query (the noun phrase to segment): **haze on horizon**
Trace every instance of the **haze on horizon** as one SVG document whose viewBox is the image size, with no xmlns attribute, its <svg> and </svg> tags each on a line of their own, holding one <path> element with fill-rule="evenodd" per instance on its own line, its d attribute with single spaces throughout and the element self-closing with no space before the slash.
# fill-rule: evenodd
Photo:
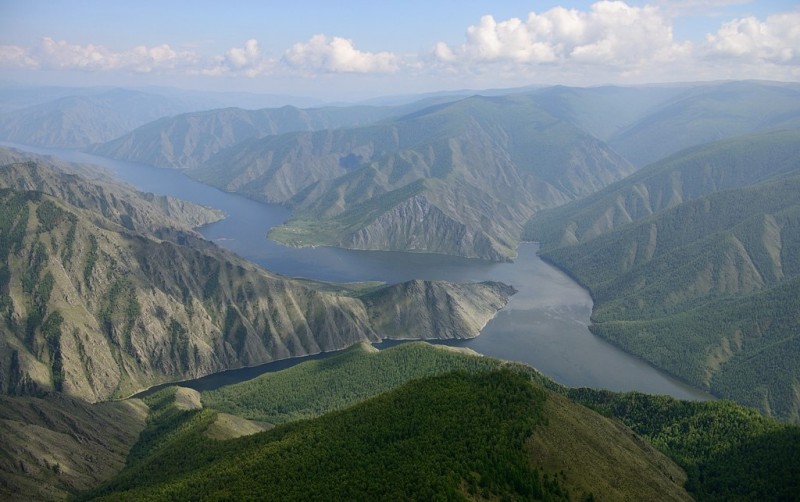
<svg viewBox="0 0 800 502">
<path fill-rule="evenodd" d="M 379 96 L 471 88 L 478 89 L 560 84 L 580 86 L 736 79 L 800 81 L 800 7 L 792 0 L 749 1 L 745 0 L 511 1 L 502 3 L 445 1 L 432 3 L 417 0 L 390 5 L 354 0 L 343 5 L 317 0 L 283 4 L 234 1 L 225 3 L 184 1 L 137 3 L 10 0 L 0 6 L 0 79 L 6 83 L 82 86 L 98 85 L 169 86 L 204 90 L 239 91 L 306 96 L 326 100 L 356 100 Z"/>
</svg>

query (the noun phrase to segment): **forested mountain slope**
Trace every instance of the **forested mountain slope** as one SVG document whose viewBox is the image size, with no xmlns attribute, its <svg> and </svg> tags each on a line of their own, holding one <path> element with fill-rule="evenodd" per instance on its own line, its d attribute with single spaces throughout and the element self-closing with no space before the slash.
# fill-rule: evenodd
<svg viewBox="0 0 800 502">
<path fill-rule="evenodd" d="M 112 497 L 191 497 L 195 489 L 213 493 L 230 488 L 240 495 L 262 493 L 264 482 L 280 491 L 281 498 L 338 497 L 358 498 L 394 492 L 396 498 L 429 498 L 455 492 L 454 497 L 497 496 L 536 498 L 528 489 L 537 484 L 527 469 L 537 470 L 552 499 L 649 500 L 687 499 L 683 486 L 698 500 L 738 499 L 779 500 L 790 498 L 797 488 L 799 427 L 784 424 L 731 402 L 683 402 L 663 396 L 563 388 L 526 366 L 421 343 L 411 343 L 380 351 L 361 345 L 325 360 L 313 361 L 203 394 L 204 410 L 180 411 L 171 404 L 180 390 L 166 389 L 145 398 L 153 410 L 147 428 L 132 453 L 128 469 L 93 495 Z M 269 432 L 241 438 L 226 445 L 206 439 L 223 416 L 218 406 L 228 412 L 285 424 Z M 307 492 L 284 483 L 313 462 L 318 468 Z M 492 438 L 491 469 L 474 462 L 482 447 L 478 437 Z M 520 392 L 526 385 L 536 398 L 521 415 L 514 414 Z M 519 418 L 531 421 L 526 433 L 514 426 Z M 405 482 L 405 471 L 416 468 L 415 483 Z M 653 446 L 686 469 L 686 474 L 656 451 Z M 463 479 L 464 462 L 472 466 L 472 475 Z M 350 469 L 345 477 L 334 475 L 343 464 Z M 174 462 L 175 458 L 192 458 L 194 463 Z M 485 382 L 492 382 L 489 395 L 482 390 Z M 527 461 L 518 465 L 520 449 Z M 465 437 L 471 446 L 459 450 Z M 519 434 L 511 443 L 506 434 Z M 469 392 L 460 386 L 471 381 Z M 603 417 L 577 403 L 596 409 Z M 281 475 L 262 474 L 277 469 Z"/>
<path fill-rule="evenodd" d="M 666 396 L 652 396 L 635 392 L 622 394 L 592 389 L 572 389 L 567 392 L 569 397 L 594 409 L 605 415 L 617 418 L 684 468 L 688 476 L 686 488 L 696 500 L 769 500 L 774 501 L 793 500 L 800 491 L 800 460 L 796 454 L 800 446 L 800 427 L 778 422 L 755 411 L 727 401 L 679 401 Z"/>
<path fill-rule="evenodd" d="M 657 212 L 717 191 L 742 187 L 794 174 L 800 174 L 800 131 L 781 131 L 737 138 L 692 148 L 646 167 L 627 177 L 593 194 L 553 210 L 543 210 L 527 223 L 524 235 L 525 239 L 541 241 L 543 250 L 582 242 Z"/>
<path fill-rule="evenodd" d="M 595 300 L 592 331 L 692 383 L 784 419 L 800 420 L 800 365 L 797 357 L 800 340 L 800 310 L 797 303 L 800 266 L 800 137 L 797 133 L 775 133 L 693 150 L 652 166 L 592 198 L 537 216 L 528 227 L 528 237 L 541 239 L 543 256 L 567 270 L 590 289 Z"/>
<path fill-rule="evenodd" d="M 525 375 L 509 371 L 480 371 L 476 373 L 458 372 L 420 379 L 341 411 L 279 427 L 263 433 L 223 442 L 208 440 L 203 433 L 217 418 L 213 409 L 184 412 L 179 426 L 159 431 L 154 420 L 147 442 L 136 446 L 137 458 L 116 478 L 90 495 L 106 500 L 193 498 L 200 496 L 263 497 L 283 500 L 484 498 L 505 497 L 513 499 L 568 500 L 588 497 L 690 500 L 682 488 L 683 474 L 671 461 L 615 423 L 532 384 Z M 169 409 L 169 388 L 146 399 L 157 412 L 177 418 L 181 415 Z M 565 440 L 575 449 L 567 456 L 547 447 L 548 440 Z M 588 482 L 580 475 L 589 468 L 609 476 Z"/>
<path fill-rule="evenodd" d="M 1 313 L 0 336 L 0 389 L 5 393 L 32 393 L 52 389 L 93 401 L 128 395 L 149 385 L 282 358 L 342 348 L 363 340 L 378 340 L 385 336 L 441 338 L 475 336 L 514 291 L 495 283 L 455 285 L 419 282 L 402 297 L 406 306 L 417 312 L 388 327 L 381 320 L 396 313 L 395 294 L 388 294 L 384 302 L 376 291 L 367 303 L 357 291 L 291 280 L 268 272 L 182 230 L 180 224 L 157 235 L 128 229 L 122 219 L 108 219 L 88 206 L 87 210 L 38 191 L 0 190 Z M 143 201 L 112 200 L 121 194 L 96 187 L 85 190 L 103 208 L 133 208 Z M 435 320 L 436 332 L 422 330 L 425 318 Z M 2 169 L 21 169 L 24 164 Z M 408 288 L 403 284 L 385 288 Z"/>
</svg>

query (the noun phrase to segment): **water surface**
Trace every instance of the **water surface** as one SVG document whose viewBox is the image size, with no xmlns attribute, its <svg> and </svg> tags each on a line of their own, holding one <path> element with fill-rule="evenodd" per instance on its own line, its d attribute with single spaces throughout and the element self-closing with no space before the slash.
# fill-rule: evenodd
<svg viewBox="0 0 800 502">
<path fill-rule="evenodd" d="M 324 247 L 296 249 L 266 239 L 267 230 L 289 218 L 289 210 L 277 205 L 260 203 L 196 182 L 178 171 L 107 159 L 76 151 L 34 148 L 17 145 L 8 145 L 38 153 L 55 155 L 66 160 L 101 165 L 141 190 L 178 197 L 223 210 L 229 218 L 199 229 L 206 238 L 272 271 L 289 276 L 344 282 L 377 280 L 392 283 L 413 279 L 444 280 L 460 282 L 494 280 L 512 285 L 519 291 L 475 339 L 443 342 L 470 348 L 485 355 L 529 364 L 563 385 L 602 388 L 617 391 L 635 390 L 656 394 L 666 394 L 683 399 L 706 399 L 710 396 L 674 378 L 591 334 L 588 328 L 592 305 L 590 295 L 564 273 L 541 260 L 536 254 L 537 244 L 522 243 L 515 263 L 498 263 L 421 253 L 358 251 Z M 260 372 L 283 368 L 292 361 L 267 365 L 259 369 L 233 370 L 199 380 L 194 385 L 204 389 L 253 377 Z"/>
</svg>

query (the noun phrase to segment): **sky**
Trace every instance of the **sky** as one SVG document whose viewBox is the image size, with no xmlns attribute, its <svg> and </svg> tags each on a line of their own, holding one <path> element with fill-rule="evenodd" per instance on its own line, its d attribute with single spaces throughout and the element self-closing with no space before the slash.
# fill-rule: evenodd
<svg viewBox="0 0 800 502">
<path fill-rule="evenodd" d="M 800 2 L 796 0 L 712 0 L 542 1 L 408 0 L 402 1 L 322 0 L 242 1 L 0 0 L 0 81 L 27 84 L 81 86 L 168 86 L 204 90 L 253 92 L 311 97 L 326 100 L 354 100 L 448 90 L 506 88 L 539 85 L 594 86 L 741 79 L 800 81 Z"/>
</svg>

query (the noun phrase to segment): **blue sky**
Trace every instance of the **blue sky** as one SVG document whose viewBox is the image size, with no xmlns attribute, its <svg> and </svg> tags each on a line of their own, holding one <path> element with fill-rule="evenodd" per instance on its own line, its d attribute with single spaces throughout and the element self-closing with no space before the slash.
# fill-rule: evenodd
<svg viewBox="0 0 800 502">
<path fill-rule="evenodd" d="M 0 4 L 0 79 L 51 85 L 167 85 L 205 89 L 285 93 L 331 99 L 358 99 L 381 95 L 465 88 L 509 87 L 538 84 L 596 85 L 741 78 L 757 78 L 790 81 L 800 80 L 800 10 L 796 1 L 697 0 L 605 1 L 417 1 L 207 1 L 74 1 L 3 0 Z"/>
</svg>

